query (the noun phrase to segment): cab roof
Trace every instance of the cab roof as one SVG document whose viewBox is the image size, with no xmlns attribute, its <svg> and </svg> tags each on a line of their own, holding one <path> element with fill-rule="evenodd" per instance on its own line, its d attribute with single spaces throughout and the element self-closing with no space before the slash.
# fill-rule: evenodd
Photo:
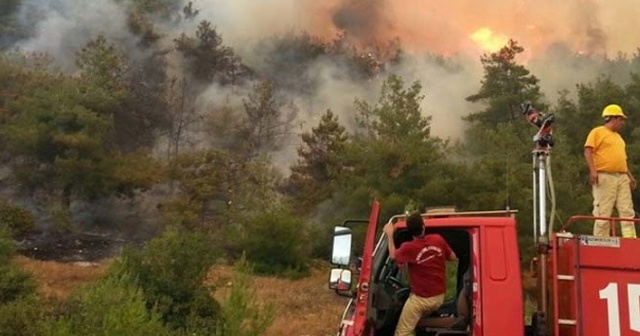
<svg viewBox="0 0 640 336">
<path fill-rule="evenodd" d="M 423 221 L 427 227 L 433 226 L 442 227 L 478 226 L 497 226 L 504 227 L 516 225 L 515 216 L 516 210 L 499 210 L 495 211 L 446 212 L 430 212 L 422 214 Z M 394 215 L 389 221 L 397 228 L 405 228 L 407 215 Z"/>
</svg>

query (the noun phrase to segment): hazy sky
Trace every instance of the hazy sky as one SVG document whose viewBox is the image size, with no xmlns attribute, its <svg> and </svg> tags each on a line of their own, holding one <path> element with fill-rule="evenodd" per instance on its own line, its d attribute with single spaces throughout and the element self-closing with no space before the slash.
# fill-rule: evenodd
<svg viewBox="0 0 640 336">
<path fill-rule="evenodd" d="M 351 32 L 353 37 L 363 43 L 400 37 L 404 46 L 416 51 L 428 51 L 448 54 L 459 53 L 475 53 L 487 46 L 498 46 L 508 38 L 517 39 L 533 53 L 543 53 L 549 45 L 560 42 L 566 44 L 576 51 L 589 52 L 634 52 L 640 43 L 640 37 L 635 32 L 640 9 L 636 0 L 618 0 L 614 1 L 594 0 L 540 0 L 536 1 L 520 0 L 489 0 L 477 2 L 462 0 L 280 0 L 253 1 L 249 0 L 210 0 L 195 2 L 207 16 L 212 17 L 228 38 L 237 40 L 295 29 L 306 29 L 317 35 L 331 37 L 341 29 L 346 29 Z M 478 44 L 477 38 L 486 40 Z"/>
</svg>

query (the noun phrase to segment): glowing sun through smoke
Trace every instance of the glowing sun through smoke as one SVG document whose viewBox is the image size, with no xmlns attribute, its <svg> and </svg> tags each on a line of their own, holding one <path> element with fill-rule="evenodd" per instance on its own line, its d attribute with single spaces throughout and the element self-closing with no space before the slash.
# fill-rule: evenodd
<svg viewBox="0 0 640 336">
<path fill-rule="evenodd" d="M 494 33 L 492 30 L 486 27 L 482 27 L 473 32 L 470 37 L 480 48 L 487 52 L 495 52 L 507 44 L 508 40 L 506 36 Z"/>
</svg>

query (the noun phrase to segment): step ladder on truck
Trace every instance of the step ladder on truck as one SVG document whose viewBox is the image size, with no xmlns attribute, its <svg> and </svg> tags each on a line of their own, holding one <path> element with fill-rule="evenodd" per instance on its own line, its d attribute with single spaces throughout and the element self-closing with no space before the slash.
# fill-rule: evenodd
<svg viewBox="0 0 640 336">
<path fill-rule="evenodd" d="M 618 218 L 574 216 L 565 225 L 561 231 L 553 235 L 550 251 L 551 255 L 549 264 L 551 271 L 551 283 L 550 290 L 553 300 L 548 310 L 553 312 L 553 335 L 600 335 L 611 336 L 640 335 L 640 239 L 622 238 L 616 236 L 615 229 Z M 611 220 L 612 237 L 601 237 L 569 233 L 570 226 L 577 221 L 586 219 L 592 221 L 596 219 Z"/>
<path fill-rule="evenodd" d="M 523 111 L 529 123 L 537 128 L 533 158 L 534 214 L 533 233 L 538 253 L 530 265 L 537 280 L 535 312 L 524 312 L 522 274 L 514 210 L 458 212 L 453 209 L 422 214 L 426 231 L 441 234 L 460 258 L 454 270 L 455 278 L 451 298 L 436 312 L 420 320 L 416 329 L 416 336 L 470 335 L 475 336 L 506 336 L 515 335 L 540 336 L 640 336 L 640 239 L 621 238 L 616 236 L 615 227 L 620 218 L 573 216 L 555 233 L 553 229 L 555 198 L 550 167 L 550 151 L 553 144 L 551 129 L 554 115 L 545 115 L 524 104 Z M 410 284 L 403 280 L 402 271 L 388 256 L 386 235 L 378 235 L 380 205 L 374 201 L 369 220 L 348 220 L 335 228 L 332 262 L 329 285 L 337 294 L 349 297 L 338 328 L 337 336 L 393 336 L 397 319 L 410 290 Z M 612 221 L 611 237 L 599 237 L 572 232 L 576 222 L 603 219 Z M 363 224 L 367 226 L 361 254 L 355 258 L 352 253 L 352 227 Z M 394 240 L 398 246 L 412 238 L 406 236 L 404 213 L 388 219 L 396 228 Z M 551 204 L 551 220 L 547 222 L 547 203 Z"/>
</svg>

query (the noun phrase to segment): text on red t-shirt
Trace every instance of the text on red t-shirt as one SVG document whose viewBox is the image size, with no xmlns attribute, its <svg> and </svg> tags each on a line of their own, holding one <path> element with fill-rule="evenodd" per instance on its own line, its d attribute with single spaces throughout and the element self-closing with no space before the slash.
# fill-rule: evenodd
<svg viewBox="0 0 640 336">
<path fill-rule="evenodd" d="M 421 297 L 430 297 L 446 293 L 446 280 L 445 276 L 446 264 L 446 260 L 452 252 L 451 248 L 441 236 L 437 234 L 429 234 L 421 238 L 412 240 L 403 244 L 396 250 L 395 259 L 398 264 L 407 264 L 409 269 L 409 277 L 411 284 L 411 292 Z"/>
</svg>

